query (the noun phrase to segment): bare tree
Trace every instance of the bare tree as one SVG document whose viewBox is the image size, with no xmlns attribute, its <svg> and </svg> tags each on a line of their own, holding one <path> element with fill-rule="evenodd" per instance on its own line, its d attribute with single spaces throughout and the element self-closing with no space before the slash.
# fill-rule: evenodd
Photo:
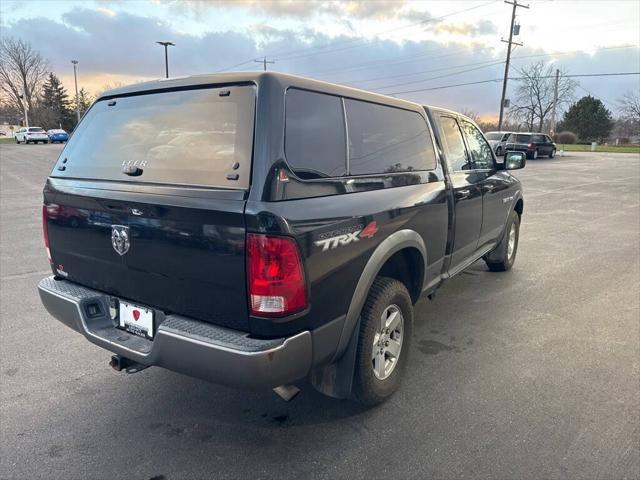
<svg viewBox="0 0 640 480">
<path fill-rule="evenodd" d="M 618 102 L 620 105 L 620 110 L 624 118 L 634 121 L 640 121 L 640 92 L 629 91 L 623 95 L 623 96 Z"/>
<path fill-rule="evenodd" d="M 518 71 L 521 75 L 515 91 L 515 99 L 509 112 L 510 118 L 520 123 L 525 123 L 530 130 L 542 131 L 545 123 L 554 106 L 555 68 L 551 65 L 545 65 L 544 61 L 540 61 Z M 556 111 L 560 113 L 560 107 L 567 105 L 572 101 L 577 82 L 567 77 L 566 72 L 561 70 L 559 78 Z"/>
<path fill-rule="evenodd" d="M 103 85 L 97 95 L 97 97 L 99 97 L 107 91 L 119 88 L 125 86 L 125 83 L 118 81 L 113 81 L 115 82 L 110 82 Z"/>
<path fill-rule="evenodd" d="M 37 101 L 38 93 L 48 74 L 49 68 L 48 62 L 36 51 L 32 49 L 31 45 L 21 40 L 3 36 L 0 40 L 0 93 L 5 103 L 21 112 L 26 104 L 27 110 L 31 110 Z"/>
<path fill-rule="evenodd" d="M 462 115 L 466 116 L 472 120 L 477 123 L 481 120 L 479 114 L 475 111 L 471 109 L 467 108 L 463 108 L 460 112 Z"/>
</svg>

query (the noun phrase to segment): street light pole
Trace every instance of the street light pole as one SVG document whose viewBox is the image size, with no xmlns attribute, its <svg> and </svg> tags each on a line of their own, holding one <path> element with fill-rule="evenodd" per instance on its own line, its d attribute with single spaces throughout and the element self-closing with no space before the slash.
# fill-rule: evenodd
<svg viewBox="0 0 640 480">
<path fill-rule="evenodd" d="M 77 73 L 77 67 L 78 61 L 76 60 L 71 60 L 72 65 L 73 63 L 74 75 L 75 89 L 76 103 L 76 107 L 77 121 L 79 124 L 80 120 L 80 113 L 79 96 L 78 92 Z"/>
<path fill-rule="evenodd" d="M 169 78 L 168 61 L 168 46 L 175 46 L 175 44 L 171 42 L 165 41 L 157 41 L 156 43 L 160 45 L 164 46 L 165 56 L 165 78 Z"/>
</svg>

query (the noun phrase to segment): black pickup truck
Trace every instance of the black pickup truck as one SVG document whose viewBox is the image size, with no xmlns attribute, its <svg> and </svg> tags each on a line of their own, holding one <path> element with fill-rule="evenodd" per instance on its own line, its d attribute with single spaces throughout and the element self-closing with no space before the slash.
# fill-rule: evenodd
<svg viewBox="0 0 640 480">
<path fill-rule="evenodd" d="M 493 272 L 510 269 L 516 256 L 523 201 L 521 184 L 509 171 L 525 166 L 524 153 L 511 151 L 500 164 L 475 123 L 460 114 L 333 84 L 278 73 L 235 73 L 199 76 L 142 83 L 106 92 L 90 108 L 58 159 L 44 189 L 43 230 L 53 275 L 39 282 L 40 298 L 50 314 L 94 343 L 112 352 L 111 366 L 131 372 L 153 365 L 223 384 L 252 389 L 272 388 L 286 397 L 295 393 L 294 383 L 305 378 L 324 394 L 375 404 L 387 399 L 398 387 L 410 350 L 414 305 L 422 295 L 432 295 L 442 283 L 481 258 Z"/>
</svg>

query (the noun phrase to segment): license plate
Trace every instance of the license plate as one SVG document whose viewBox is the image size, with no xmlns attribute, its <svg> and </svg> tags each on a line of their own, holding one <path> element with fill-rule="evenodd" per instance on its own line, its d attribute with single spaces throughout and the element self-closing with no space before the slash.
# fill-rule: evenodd
<svg viewBox="0 0 640 480">
<path fill-rule="evenodd" d="M 146 338 L 152 339 L 154 334 L 154 325 L 153 310 L 123 301 L 119 301 L 119 327 L 124 330 L 132 334 Z"/>
</svg>

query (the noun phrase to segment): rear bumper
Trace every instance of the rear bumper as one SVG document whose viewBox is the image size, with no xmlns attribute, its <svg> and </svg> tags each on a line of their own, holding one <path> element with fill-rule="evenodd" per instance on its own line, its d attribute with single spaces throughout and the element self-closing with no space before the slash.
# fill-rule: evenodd
<svg viewBox="0 0 640 480">
<path fill-rule="evenodd" d="M 156 331 L 153 341 L 135 336 L 114 327 L 109 312 L 109 295 L 54 277 L 47 277 L 39 283 L 38 288 L 42 303 L 51 315 L 69 327 L 81 333 L 94 344 L 144 365 L 154 365 L 191 376 L 235 387 L 250 389 L 273 388 L 305 377 L 312 367 L 313 357 L 312 335 L 308 330 L 290 337 L 275 339 L 256 339 L 243 332 L 228 329 L 177 315 L 165 315 L 156 311 Z M 90 305 L 94 313 L 89 315 Z"/>
</svg>

